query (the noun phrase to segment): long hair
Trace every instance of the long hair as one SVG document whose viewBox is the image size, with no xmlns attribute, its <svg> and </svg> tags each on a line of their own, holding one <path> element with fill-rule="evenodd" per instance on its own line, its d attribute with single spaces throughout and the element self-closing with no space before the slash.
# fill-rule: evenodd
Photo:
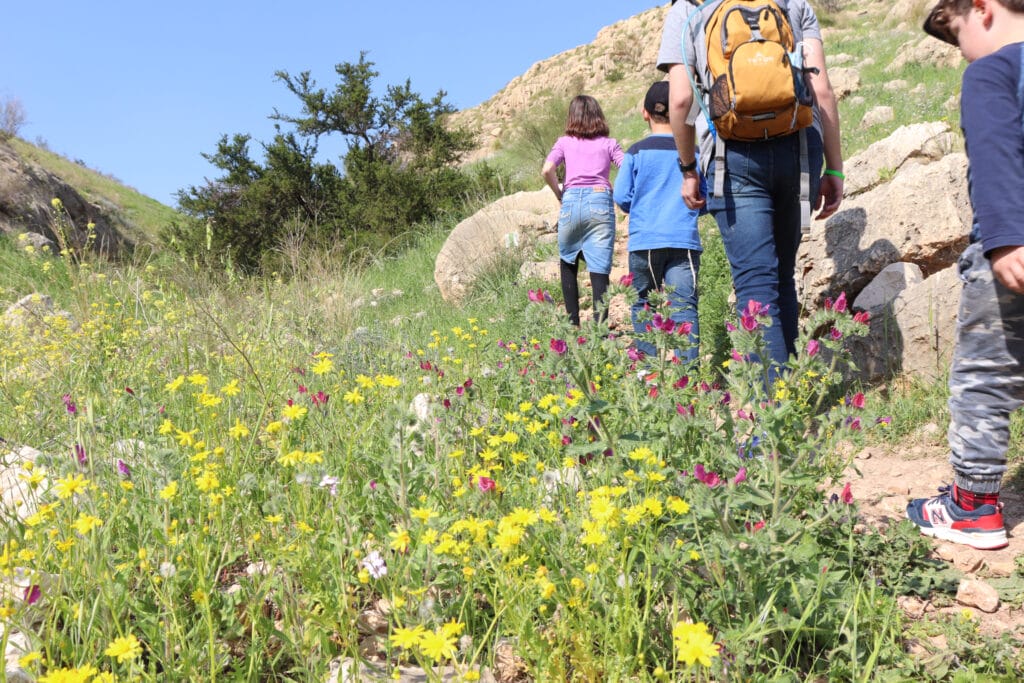
<svg viewBox="0 0 1024 683">
<path fill-rule="evenodd" d="M 609 135 L 609 128 L 599 103 L 593 97 L 585 95 L 579 95 L 574 97 L 569 106 L 565 131 L 565 135 L 583 139 L 592 139 Z"/>
</svg>

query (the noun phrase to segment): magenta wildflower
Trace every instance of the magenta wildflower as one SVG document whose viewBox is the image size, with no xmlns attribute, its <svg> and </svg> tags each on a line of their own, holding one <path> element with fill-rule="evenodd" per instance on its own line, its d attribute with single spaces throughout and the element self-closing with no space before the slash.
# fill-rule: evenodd
<svg viewBox="0 0 1024 683">
<path fill-rule="evenodd" d="M 620 278 L 619 283 L 624 286 L 628 286 L 632 285 L 633 279 L 633 273 L 628 273 Z"/>
<path fill-rule="evenodd" d="M 587 340 L 584 336 L 578 336 L 576 340 L 576 343 L 581 346 L 585 344 L 586 344 Z"/>
<path fill-rule="evenodd" d="M 841 493 L 840 498 L 843 503 L 849 505 L 853 503 L 853 497 L 851 487 L 851 482 L 847 482 L 844 486 Z"/>
<path fill-rule="evenodd" d="M 817 339 L 812 339 L 808 341 L 806 348 L 806 352 L 809 357 L 813 357 L 819 352 L 820 348 L 820 343 Z"/>
<path fill-rule="evenodd" d="M 690 335 L 693 326 L 691 322 L 683 322 L 678 325 L 676 329 L 676 333 L 680 335 Z"/>
<path fill-rule="evenodd" d="M 129 466 L 122 459 L 118 458 L 115 463 L 118 474 L 126 479 L 131 479 L 131 471 Z"/>
<path fill-rule="evenodd" d="M 39 601 L 41 597 L 41 587 L 36 584 L 31 584 L 25 588 L 23 595 L 23 599 L 26 604 L 31 605 Z"/>
<path fill-rule="evenodd" d="M 764 528 L 765 524 L 766 524 L 764 520 L 761 520 L 753 524 L 748 521 L 744 523 L 745 529 L 749 532 L 755 532 L 759 531 Z"/>
<path fill-rule="evenodd" d="M 330 396 L 326 394 L 321 390 L 315 394 L 311 394 L 310 399 L 314 406 L 326 406 Z"/>
<path fill-rule="evenodd" d="M 740 321 L 742 328 L 750 333 L 758 328 L 758 323 L 755 317 L 745 312 L 741 315 Z"/>
<path fill-rule="evenodd" d="M 77 412 L 77 407 L 70 394 L 65 393 L 62 397 L 62 401 L 65 407 L 68 414 L 75 415 Z"/>
<path fill-rule="evenodd" d="M 690 379 L 687 375 L 683 375 L 680 379 L 676 381 L 673 385 L 674 389 L 684 389 L 689 383 Z"/>
<path fill-rule="evenodd" d="M 852 406 L 856 408 L 861 409 L 865 407 L 865 395 L 861 392 L 857 392 L 849 401 Z"/>
<path fill-rule="evenodd" d="M 688 416 L 693 417 L 695 414 L 695 409 L 692 404 L 687 406 L 677 403 L 676 406 L 676 410 L 677 414 L 684 416 Z"/>
<path fill-rule="evenodd" d="M 842 313 L 846 311 L 847 305 L 847 301 L 845 291 L 838 296 L 833 305 L 833 310 L 838 313 Z"/>
<path fill-rule="evenodd" d="M 300 383 L 297 389 L 299 394 L 304 394 L 308 393 L 308 388 L 304 385 Z"/>
<path fill-rule="evenodd" d="M 843 336 L 842 332 L 836 328 L 833 327 L 829 333 L 830 338 L 834 341 L 839 341 Z"/>
<path fill-rule="evenodd" d="M 707 472 L 702 464 L 697 464 L 694 468 L 694 472 L 693 476 L 710 488 L 713 488 L 721 484 L 722 482 L 718 474 L 714 472 Z"/>
<path fill-rule="evenodd" d="M 637 361 L 641 360 L 644 356 L 642 352 L 633 347 L 627 348 L 627 357 L 632 361 Z"/>
<path fill-rule="evenodd" d="M 85 466 L 88 462 L 88 458 L 84 446 L 78 443 L 75 443 L 73 449 L 74 455 L 78 464 L 81 466 Z"/>
<path fill-rule="evenodd" d="M 480 476 L 482 477 L 478 477 L 477 484 L 478 487 L 481 492 L 486 493 L 496 490 L 496 483 L 494 479 L 487 477 Z"/>
<path fill-rule="evenodd" d="M 130 387 L 126 386 L 124 389 L 127 394 L 134 396 L 135 394 L 134 390 Z"/>
<path fill-rule="evenodd" d="M 731 482 L 735 485 L 739 484 L 746 480 L 747 476 L 747 471 L 745 467 L 741 467 Z"/>
<path fill-rule="evenodd" d="M 876 419 L 876 424 L 883 424 L 887 425 L 891 424 L 892 420 L 892 416 L 881 416 Z"/>
<path fill-rule="evenodd" d="M 859 311 L 853 315 L 853 321 L 863 324 L 868 324 L 870 320 L 870 313 L 867 311 Z"/>
<path fill-rule="evenodd" d="M 858 417 L 854 417 L 852 418 L 847 418 L 847 426 L 852 430 L 861 430 L 861 419 Z"/>
<path fill-rule="evenodd" d="M 563 355 L 567 350 L 567 345 L 565 341 L 561 339 L 556 339 L 552 338 L 550 341 L 550 350 L 559 355 Z"/>
<path fill-rule="evenodd" d="M 737 330 L 736 326 L 727 320 L 725 324 L 728 332 L 733 332 Z"/>
<path fill-rule="evenodd" d="M 372 479 L 369 483 L 369 487 L 372 491 L 376 491 L 378 485 L 376 480 Z"/>
</svg>

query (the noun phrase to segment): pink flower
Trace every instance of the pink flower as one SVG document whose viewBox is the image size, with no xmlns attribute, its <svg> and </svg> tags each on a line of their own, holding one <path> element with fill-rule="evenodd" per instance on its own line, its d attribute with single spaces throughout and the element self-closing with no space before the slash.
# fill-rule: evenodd
<svg viewBox="0 0 1024 683">
<path fill-rule="evenodd" d="M 859 311 L 853 315 L 853 321 L 863 324 L 868 324 L 870 320 L 870 316 L 869 312 L 865 311 Z"/>
<path fill-rule="evenodd" d="M 129 466 L 122 459 L 118 458 L 116 461 L 116 468 L 120 476 L 124 477 L 126 479 L 131 479 L 131 471 Z"/>
<path fill-rule="evenodd" d="M 533 290 L 531 288 L 528 292 L 528 301 L 536 303 L 543 303 L 544 299 L 543 292 L 542 290 Z"/>
<path fill-rule="evenodd" d="M 642 352 L 631 346 L 627 351 L 627 357 L 632 361 L 636 361 L 640 360 L 645 356 Z"/>
<path fill-rule="evenodd" d="M 865 407 L 865 395 L 861 392 L 857 392 L 850 400 L 850 405 L 856 408 L 861 409 Z"/>
<path fill-rule="evenodd" d="M 62 397 L 62 402 L 64 403 L 67 413 L 73 415 L 77 413 L 77 408 L 75 403 L 72 399 L 71 395 L 66 393 Z"/>
<path fill-rule="evenodd" d="M 806 352 L 809 357 L 813 357 L 819 352 L 820 348 L 820 343 L 816 339 L 812 339 L 808 341 L 806 348 Z"/>
<path fill-rule="evenodd" d="M 85 466 L 87 464 L 88 460 L 86 452 L 83 446 L 79 443 L 75 443 L 73 449 L 74 455 L 78 464 L 81 466 Z"/>
<path fill-rule="evenodd" d="M 833 305 L 833 310 L 838 313 L 845 312 L 847 307 L 847 301 L 845 291 L 838 296 Z"/>
<path fill-rule="evenodd" d="M 731 322 L 727 321 L 726 321 L 725 325 L 728 332 L 733 332 L 737 330 L 737 328 Z"/>
<path fill-rule="evenodd" d="M 732 349 L 731 353 L 731 357 L 733 361 L 735 361 L 742 364 L 745 360 L 744 356 L 740 354 L 738 350 Z"/>
<path fill-rule="evenodd" d="M 378 485 L 376 480 L 374 479 L 369 482 L 369 487 L 372 491 L 376 491 Z"/>
<path fill-rule="evenodd" d="M 628 273 L 620 278 L 619 283 L 624 286 L 631 286 L 633 282 L 633 273 Z"/>
<path fill-rule="evenodd" d="M 683 322 L 678 325 L 676 329 L 676 333 L 680 335 L 690 335 L 693 326 L 691 322 Z"/>
<path fill-rule="evenodd" d="M 841 331 L 833 327 L 829 333 L 830 338 L 834 341 L 838 341 L 838 340 L 842 339 L 843 335 Z"/>
<path fill-rule="evenodd" d="M 740 320 L 742 328 L 747 331 L 751 332 L 757 329 L 758 325 L 757 319 L 755 317 L 745 312 L 741 316 Z"/>
<path fill-rule="evenodd" d="M 26 604 L 31 605 L 39 601 L 41 597 L 41 589 L 39 585 L 31 584 L 25 588 L 23 595 L 23 599 Z"/>
<path fill-rule="evenodd" d="M 312 402 L 314 406 L 325 406 L 329 399 L 329 395 L 325 394 L 322 390 L 310 396 Z"/>
<path fill-rule="evenodd" d="M 833 301 L 830 297 L 826 297 L 824 303 L 824 309 L 827 311 L 831 311 L 833 306 Z"/>
<path fill-rule="evenodd" d="M 578 336 L 576 340 L 576 343 L 581 346 L 585 344 L 586 344 L 587 340 L 584 336 Z"/>
<path fill-rule="evenodd" d="M 707 472 L 702 464 L 697 464 L 694 468 L 694 477 L 706 485 L 710 488 L 718 487 L 722 482 L 718 474 L 713 472 Z"/>
<path fill-rule="evenodd" d="M 765 520 L 761 520 L 753 524 L 752 525 L 749 521 L 744 523 L 745 529 L 749 532 L 755 532 L 759 531 L 764 528 L 765 524 Z"/>
<path fill-rule="evenodd" d="M 130 387 L 125 386 L 124 391 L 130 395 L 134 396 L 135 394 L 134 390 Z"/>
<path fill-rule="evenodd" d="M 851 483 L 847 482 L 844 486 L 841 493 L 840 498 L 843 503 L 848 505 L 853 503 L 853 497 L 851 487 Z"/>
<path fill-rule="evenodd" d="M 689 384 L 690 378 L 686 375 L 684 375 L 672 385 L 676 389 L 683 389 Z"/>
<path fill-rule="evenodd" d="M 560 339 L 553 339 L 553 337 L 550 341 L 550 349 L 555 353 L 559 355 L 563 355 L 567 350 L 567 345 L 565 341 Z"/>
<path fill-rule="evenodd" d="M 687 406 L 677 403 L 676 406 L 676 411 L 678 415 L 684 416 L 688 416 L 693 417 L 695 414 L 695 409 L 692 404 Z"/>
<path fill-rule="evenodd" d="M 298 388 L 298 393 L 303 394 L 304 394 L 308 392 L 308 388 L 304 385 L 299 383 Z"/>
<path fill-rule="evenodd" d="M 496 482 L 492 478 L 486 477 L 478 477 L 477 484 L 478 487 L 481 492 L 486 493 L 490 492 L 495 490 L 496 486 Z"/>
<path fill-rule="evenodd" d="M 741 467 L 733 479 L 733 484 L 737 485 L 741 483 L 746 480 L 747 476 L 747 472 L 745 467 Z"/>
</svg>

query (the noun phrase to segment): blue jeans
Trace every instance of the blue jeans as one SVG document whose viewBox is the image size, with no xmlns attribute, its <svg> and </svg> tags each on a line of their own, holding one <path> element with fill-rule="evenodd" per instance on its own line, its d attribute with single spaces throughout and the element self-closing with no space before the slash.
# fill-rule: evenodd
<svg viewBox="0 0 1024 683">
<path fill-rule="evenodd" d="M 709 196 L 708 208 L 717 222 L 730 266 L 739 310 L 745 308 L 750 299 L 768 305 L 773 324 L 763 331 L 769 360 L 774 365 L 783 365 L 796 351 L 795 344 L 798 333 L 799 308 L 794 277 L 796 257 L 801 237 L 800 220 L 800 148 L 799 133 L 784 137 L 751 143 L 732 141 L 726 142 L 724 196 Z M 812 128 L 806 128 L 810 181 L 810 203 L 815 204 L 820 183 L 823 159 L 823 149 L 820 134 Z M 715 162 L 711 161 L 707 186 L 714 188 Z"/>
<path fill-rule="evenodd" d="M 675 323 L 690 323 L 692 327 L 686 349 L 676 349 L 676 355 L 686 362 L 696 361 L 698 354 L 698 314 L 697 275 L 700 265 L 700 252 L 681 248 L 662 248 L 650 250 L 633 251 L 629 253 L 629 269 L 632 276 L 632 284 L 638 294 L 638 301 L 631 306 L 631 315 L 634 331 L 647 332 L 648 321 L 640 321 L 640 313 L 647 306 L 649 292 L 666 288 L 669 302 L 669 318 Z M 657 348 L 649 341 L 638 340 L 634 343 L 638 350 L 648 355 L 657 354 Z"/>
</svg>

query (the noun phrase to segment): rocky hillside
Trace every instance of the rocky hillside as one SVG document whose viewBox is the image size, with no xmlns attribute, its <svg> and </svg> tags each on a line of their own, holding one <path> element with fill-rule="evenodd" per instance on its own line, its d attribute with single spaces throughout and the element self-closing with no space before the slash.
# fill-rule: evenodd
<svg viewBox="0 0 1024 683">
<path fill-rule="evenodd" d="M 459 112 L 453 117 L 454 122 L 482 131 L 477 152 L 472 158 L 485 157 L 497 150 L 500 142 L 519 128 L 526 115 L 541 109 L 553 98 L 564 99 L 583 92 L 597 97 L 611 119 L 613 112 L 623 112 L 638 104 L 648 84 L 664 76 L 654 68 L 664 19 L 669 7 L 667 3 L 601 29 L 592 43 L 576 47 L 536 63 L 523 74 L 513 79 L 500 91 L 479 106 Z"/>
</svg>

